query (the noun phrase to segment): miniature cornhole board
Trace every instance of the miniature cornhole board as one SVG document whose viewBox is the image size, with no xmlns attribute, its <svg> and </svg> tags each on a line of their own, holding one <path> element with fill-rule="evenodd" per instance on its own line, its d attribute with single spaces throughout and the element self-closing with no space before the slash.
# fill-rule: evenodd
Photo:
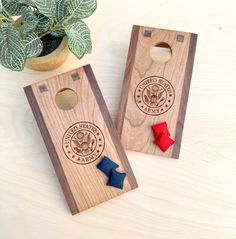
<svg viewBox="0 0 236 239">
<path fill-rule="evenodd" d="M 25 87 L 25 92 L 48 151 L 72 214 L 75 214 L 129 191 L 137 187 L 137 183 L 115 128 L 110 117 L 109 113 L 90 65 L 88 65 L 71 71 L 34 84 L 29 86 Z M 95 167 L 101 159 L 105 155 L 119 165 L 118 170 L 127 174 L 124 184 L 123 190 L 112 187 L 106 186 L 107 180 L 106 176 Z M 63 102 L 57 101 L 58 96 L 67 89 L 76 95 L 76 104 L 71 107 L 69 102 L 70 109 L 64 109 Z M 73 143 L 77 139 L 77 144 Z"/>
<path fill-rule="evenodd" d="M 197 34 L 138 26 L 133 26 L 132 34 L 124 79 L 120 104 L 117 117 L 117 128 L 122 142 L 125 149 L 146 153 L 175 158 L 179 158 L 180 148 L 185 117 L 191 79 L 197 38 Z M 151 126 L 163 122 L 167 122 L 171 136 L 176 142 L 175 144 L 164 153 L 153 143 L 153 134 Z M 156 46 L 169 47 L 171 52 L 171 56 L 169 60 L 163 63 L 155 60 L 150 54 L 151 49 Z"/>
</svg>

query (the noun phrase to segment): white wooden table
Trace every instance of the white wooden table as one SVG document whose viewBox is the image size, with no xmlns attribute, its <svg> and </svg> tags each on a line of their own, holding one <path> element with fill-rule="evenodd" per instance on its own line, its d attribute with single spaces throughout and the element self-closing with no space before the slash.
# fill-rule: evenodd
<svg viewBox="0 0 236 239">
<path fill-rule="evenodd" d="M 42 73 L 25 70 L 21 73 L 12 72 L 0 67 L 0 239 L 94 239 L 145 239 L 149 238 L 172 239 L 223 239 L 236 238 L 236 13 L 236 1 L 232 0 L 219 1 L 215 0 L 147 0 L 143 1 L 131 0 L 112 1 L 108 0 L 100 0 L 97 12 L 86 21 L 91 28 L 94 46 L 93 54 L 79 61 L 72 55 L 62 67 L 54 71 Z M 130 152 L 127 153 L 139 184 L 139 189 L 75 216 L 71 216 L 43 142 L 22 88 L 34 82 L 88 63 L 91 63 L 112 116 L 115 117 L 118 105 L 132 24 L 136 24 L 194 32 L 199 34 L 195 65 L 190 94 L 180 159 L 174 160 Z"/>
</svg>

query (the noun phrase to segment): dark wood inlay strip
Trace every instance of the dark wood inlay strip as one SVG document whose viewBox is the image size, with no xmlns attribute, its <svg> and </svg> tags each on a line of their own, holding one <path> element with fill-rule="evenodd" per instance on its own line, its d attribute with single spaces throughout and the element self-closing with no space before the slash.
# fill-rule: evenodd
<svg viewBox="0 0 236 239">
<path fill-rule="evenodd" d="M 104 99 L 101 92 L 97 82 L 94 74 L 90 65 L 87 65 L 83 67 L 89 81 L 91 88 L 98 103 L 99 107 L 112 139 L 115 146 L 118 154 L 123 165 L 126 173 L 127 173 L 127 177 L 131 187 L 133 189 L 138 187 L 138 185 L 130 165 L 122 145 L 119 138 L 118 133 L 113 123 Z"/>
<path fill-rule="evenodd" d="M 70 208 L 70 210 L 73 215 L 79 212 L 79 210 L 77 206 L 74 198 L 71 191 L 67 180 L 65 175 L 61 164 L 57 153 L 52 141 L 50 134 L 46 126 L 43 116 L 36 99 L 33 90 L 31 86 L 28 86 L 24 88 L 24 90 L 26 95 L 37 123 L 40 131 L 43 138 L 48 152 L 53 165 L 60 183 L 64 193 L 65 197 Z"/>
<path fill-rule="evenodd" d="M 132 30 L 131 39 L 130 43 L 128 56 L 127 60 L 126 67 L 122 89 L 122 93 L 119 106 L 118 108 L 118 112 L 116 122 L 116 127 L 120 137 L 123 129 L 124 120 L 126 111 L 128 98 L 131 81 L 132 72 L 136 53 L 136 48 L 139 34 L 140 26 L 138 26 L 134 25 Z"/>
<path fill-rule="evenodd" d="M 184 125 L 187 107 L 187 105 L 189 94 L 191 82 L 195 54 L 197 41 L 197 34 L 191 34 L 191 36 L 189 46 L 189 51 L 185 73 L 184 82 L 181 99 L 179 112 L 178 115 L 177 126 L 176 130 L 175 139 L 176 142 L 173 149 L 172 153 L 172 157 L 175 158 L 179 158 L 180 151 L 182 138 Z"/>
</svg>

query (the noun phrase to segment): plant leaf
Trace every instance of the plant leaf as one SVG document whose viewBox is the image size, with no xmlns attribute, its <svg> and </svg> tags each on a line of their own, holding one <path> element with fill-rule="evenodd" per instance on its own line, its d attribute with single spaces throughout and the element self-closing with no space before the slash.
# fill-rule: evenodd
<svg viewBox="0 0 236 239">
<path fill-rule="evenodd" d="M 2 0 L 0 0 L 0 11 L 1 13 L 3 9 Z"/>
<path fill-rule="evenodd" d="M 51 34 L 52 35 L 56 37 L 62 37 L 66 35 L 65 31 L 63 29 L 61 30 L 52 31 Z"/>
<path fill-rule="evenodd" d="M 38 8 L 39 12 L 46 16 L 50 18 L 54 16 L 55 15 L 56 5 L 56 0 L 31 0 L 32 3 Z"/>
<path fill-rule="evenodd" d="M 80 59 L 87 53 L 91 53 L 92 45 L 90 35 L 90 31 L 86 24 L 82 21 L 81 20 L 73 19 L 75 20 L 65 27 L 65 31 L 68 37 L 68 45 L 70 50 L 76 55 L 78 59 Z"/>
<path fill-rule="evenodd" d="M 63 21 L 69 13 L 68 10 L 68 4 L 67 0 L 56 0 L 56 7 L 55 18 L 54 20 L 55 24 L 62 23 Z M 56 30 L 51 32 L 52 35 L 58 37 L 62 37 L 66 35 L 64 29 L 60 29 L 60 28 Z"/>
<path fill-rule="evenodd" d="M 28 34 L 23 38 L 23 42 L 25 46 L 25 50 L 27 57 L 27 58 L 39 56 L 43 49 L 43 44 L 39 37 L 33 32 Z"/>
<path fill-rule="evenodd" d="M 18 0 L 20 4 L 21 3 L 28 5 L 34 5 L 31 0 Z"/>
<path fill-rule="evenodd" d="M 30 9 L 26 7 L 22 8 L 22 24 L 23 24 L 20 29 L 21 33 L 24 34 L 25 34 L 36 28 L 36 27 L 38 23 L 38 19 Z"/>
<path fill-rule="evenodd" d="M 30 6 L 34 5 L 32 1 L 33 0 L 18 0 L 20 4 L 21 3 L 24 3 L 26 5 L 32 5 Z"/>
<path fill-rule="evenodd" d="M 13 28 L 10 24 L 5 23 L 0 27 L 1 31 L 0 38 L 0 59 L 1 63 L 3 66 L 12 70 L 19 71 L 23 70 L 25 62 L 26 56 L 25 52 L 25 48 L 19 32 Z"/>
<path fill-rule="evenodd" d="M 2 0 L 2 4 L 3 8 L 5 8 L 9 14 L 14 15 L 12 16 L 17 16 L 21 15 L 21 9 L 23 5 L 24 4 L 22 4 L 15 0 L 10 0 L 12 1 L 6 0 Z"/>
<path fill-rule="evenodd" d="M 38 12 L 35 13 L 37 14 L 35 14 L 38 19 L 38 23 L 36 28 L 36 32 L 41 33 L 46 32 L 49 28 L 51 23 L 51 19 Z"/>
<path fill-rule="evenodd" d="M 56 22 L 57 23 L 63 20 L 68 14 L 69 13 L 68 8 L 68 4 L 67 0 L 56 0 L 55 18 Z"/>
<path fill-rule="evenodd" d="M 97 1 L 95 0 L 68 0 L 68 7 L 69 13 L 75 17 L 82 19 L 89 17 L 95 11 L 97 7 Z"/>
</svg>

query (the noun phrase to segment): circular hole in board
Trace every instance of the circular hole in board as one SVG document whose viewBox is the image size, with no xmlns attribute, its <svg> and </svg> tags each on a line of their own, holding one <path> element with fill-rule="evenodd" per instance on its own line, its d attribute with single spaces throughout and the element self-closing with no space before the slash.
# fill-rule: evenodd
<svg viewBox="0 0 236 239">
<path fill-rule="evenodd" d="M 76 92 L 71 89 L 67 88 L 61 90 L 56 94 L 55 99 L 55 101 L 58 107 L 63 110 L 69 110 L 74 108 L 78 102 L 78 98 Z"/>
<path fill-rule="evenodd" d="M 153 60 L 160 63 L 164 63 L 168 61 L 171 57 L 172 56 L 172 52 L 171 48 L 168 43 L 163 42 L 161 42 L 157 44 L 150 49 L 150 55 Z"/>
</svg>

